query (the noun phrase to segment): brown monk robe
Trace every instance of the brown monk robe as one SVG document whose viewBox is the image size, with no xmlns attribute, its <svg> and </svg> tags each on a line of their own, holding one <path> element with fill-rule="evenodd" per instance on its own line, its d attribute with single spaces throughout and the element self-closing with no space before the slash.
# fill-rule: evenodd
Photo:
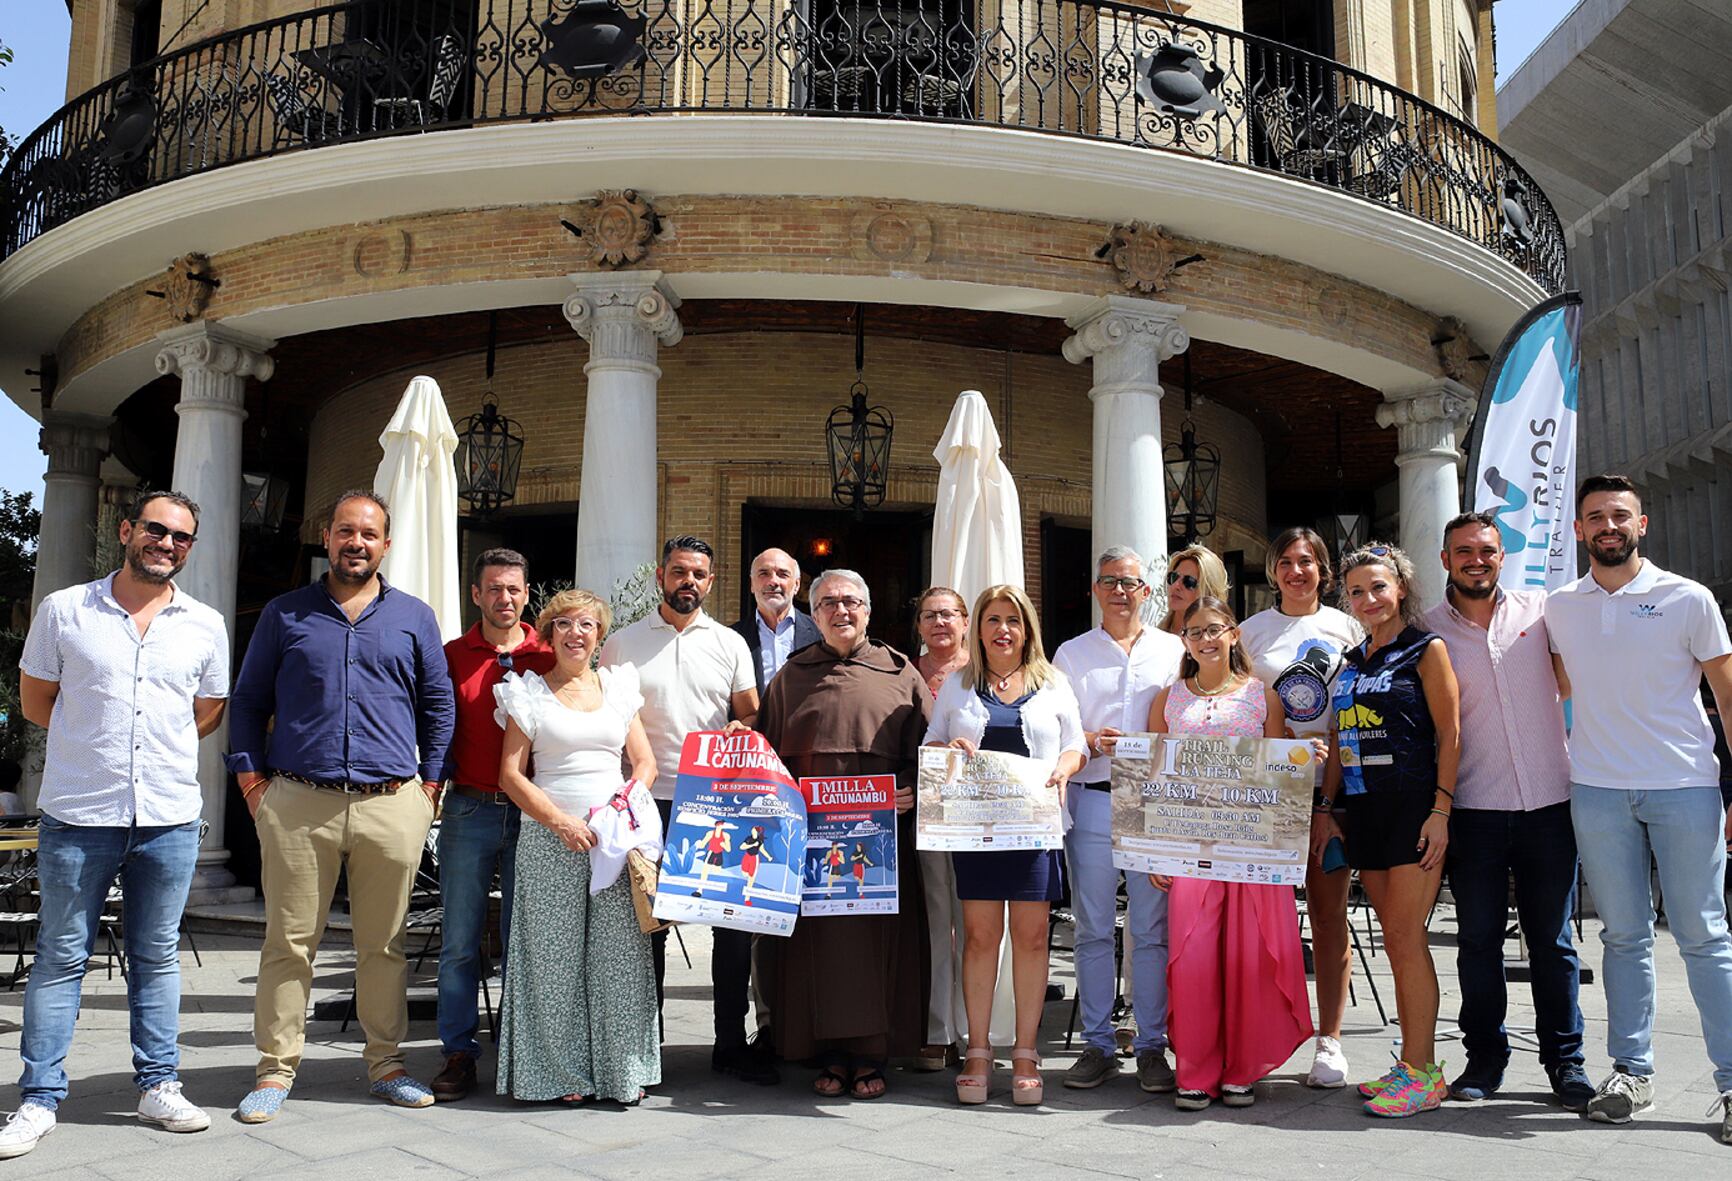
<svg viewBox="0 0 1732 1181">
<path fill-rule="evenodd" d="M 765 981 L 779 1054 L 790 1061 L 832 1056 L 857 1060 L 861 1069 L 882 1064 L 890 1056 L 913 1056 L 925 1041 L 929 947 L 912 812 L 898 815 L 899 914 L 802 917 L 789 938 L 766 937 Z M 899 788 L 915 786 L 919 751 L 930 713 L 931 696 L 911 659 L 879 642 L 866 640 L 845 658 L 818 642 L 792 655 L 769 685 L 756 722 L 794 776 L 895 774 Z"/>
</svg>

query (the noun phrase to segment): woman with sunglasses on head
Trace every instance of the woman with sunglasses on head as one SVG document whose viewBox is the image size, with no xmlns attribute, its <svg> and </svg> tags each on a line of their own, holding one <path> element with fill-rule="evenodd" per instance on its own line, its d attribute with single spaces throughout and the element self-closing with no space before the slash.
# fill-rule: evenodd
<svg viewBox="0 0 1732 1181">
<path fill-rule="evenodd" d="M 1028 757 L 1053 766 L 1046 785 L 1063 809 L 1065 783 L 1087 762 L 1087 751 L 1076 698 L 1065 678 L 1045 658 L 1037 616 L 1024 590 L 1013 585 L 994 585 L 979 595 L 969 631 L 967 665 L 944 681 L 925 740 L 927 745 L 950 745 L 970 754 L 982 749 Z M 988 1031 L 1000 949 L 1008 908 L 1016 1005 L 1012 1095 L 1015 1105 L 1039 1105 L 1044 1094 L 1035 1044 L 1044 1007 L 1048 970 L 1048 919 L 1051 903 L 1063 896 L 1060 850 L 1009 850 L 951 854 L 966 928 L 963 974 L 969 1044 L 956 1085 L 958 1102 L 969 1105 L 985 1103 L 995 1060 Z"/>
<path fill-rule="evenodd" d="M 961 984 L 963 935 L 962 914 L 949 852 L 919 852 L 931 947 L 928 1025 L 926 1040 L 915 1061 L 918 1070 L 941 1071 L 953 1057 L 965 1023 Z M 967 663 L 965 640 L 969 619 L 967 606 L 958 592 L 946 586 L 931 586 L 916 601 L 917 669 L 935 701 L 944 680 Z"/>
<path fill-rule="evenodd" d="M 1435 1028 L 1440 995 L 1425 925 L 1442 877 L 1460 749 L 1458 687 L 1444 641 L 1423 627 L 1411 560 L 1396 547 L 1378 543 L 1355 550 L 1342 560 L 1343 600 L 1368 636 L 1348 653 L 1333 690 L 1330 752 L 1312 831 L 1313 857 L 1341 833 L 1331 814 L 1338 793 L 1346 808 L 1345 851 L 1375 910 L 1394 977 L 1402 1038 L 1400 1058 L 1383 1078 L 1360 1086 L 1366 1114 L 1397 1119 L 1436 1108 L 1448 1094 L 1442 1064 L 1435 1060 Z"/>
<path fill-rule="evenodd" d="M 1348 650 L 1362 641 L 1365 634 L 1352 617 L 1322 601 L 1334 587 L 1330 556 L 1324 540 L 1314 531 L 1303 526 L 1286 529 L 1271 541 L 1265 567 L 1269 585 L 1276 589 L 1278 604 L 1245 620 L 1240 634 L 1252 663 L 1252 673 L 1279 694 L 1286 718 L 1288 736 L 1309 739 L 1315 750 L 1319 787 L 1327 758 L 1331 686 Z M 1339 842 L 1309 859 L 1306 877 L 1306 896 L 1316 970 L 1318 1036 L 1306 1086 L 1325 1088 L 1344 1087 L 1349 1070 L 1340 1042 L 1352 968 L 1347 908 L 1351 877 Z M 1333 819 L 1338 828 L 1344 821 L 1338 801 Z"/>
<path fill-rule="evenodd" d="M 1179 634 L 1185 612 L 1200 598 L 1213 598 L 1224 601 L 1229 597 L 1228 576 L 1224 565 L 1218 555 L 1206 546 L 1194 543 L 1170 555 L 1165 578 L 1168 609 L 1159 626 L 1159 630 L 1175 635 Z"/>
<path fill-rule="evenodd" d="M 1293 887 L 1149 875 L 1156 886 L 1169 891 L 1169 1038 L 1175 1054 L 1179 1110 L 1203 1110 L 1218 1095 L 1228 1107 L 1249 1107 L 1255 1100 L 1254 1083 L 1290 1057 L 1313 1033 Z M 1180 634 L 1185 646 L 1179 680 L 1156 696 L 1147 724 L 1151 733 L 1257 738 L 1284 738 L 1286 726 L 1279 696 L 1254 676 L 1231 610 L 1224 601 L 1206 596 L 1188 607 Z"/>
</svg>

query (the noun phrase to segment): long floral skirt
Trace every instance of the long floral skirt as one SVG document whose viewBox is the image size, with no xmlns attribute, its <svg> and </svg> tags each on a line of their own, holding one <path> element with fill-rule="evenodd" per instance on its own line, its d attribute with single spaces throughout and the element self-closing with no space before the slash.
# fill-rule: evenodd
<svg viewBox="0 0 1732 1181">
<path fill-rule="evenodd" d="M 508 964 L 503 989 L 497 1090 L 521 1100 L 544 1101 L 577 1094 L 632 1103 L 643 1088 L 661 1082 L 656 994 L 649 937 L 639 930 L 627 876 L 592 898 L 588 891 L 591 870 L 589 855 L 570 851 L 552 832 L 525 817 L 518 845 Z"/>
</svg>

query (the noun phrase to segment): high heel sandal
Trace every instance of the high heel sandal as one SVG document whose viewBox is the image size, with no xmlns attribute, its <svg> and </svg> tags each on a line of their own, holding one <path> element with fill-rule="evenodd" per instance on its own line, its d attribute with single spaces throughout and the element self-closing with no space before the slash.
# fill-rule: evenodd
<svg viewBox="0 0 1732 1181">
<path fill-rule="evenodd" d="M 991 1075 L 996 1065 L 992 1050 L 988 1047 L 978 1048 L 971 1047 L 965 1052 L 961 1071 L 955 1078 L 956 1096 L 959 1103 L 965 1105 L 981 1105 L 987 1101 Z M 983 1061 L 987 1063 L 985 1070 L 977 1073 L 969 1073 L 969 1064 L 976 1061 Z"/>
<path fill-rule="evenodd" d="M 1020 1106 L 1039 1106 L 1044 1100 L 1044 1081 L 1037 1071 L 1041 1060 L 1037 1050 L 1030 1048 L 1015 1048 L 1012 1054 L 1013 1066 L 1015 1061 L 1029 1061 L 1035 1065 L 1037 1073 L 1033 1078 L 1018 1076 L 1013 1078 L 1012 1091 L 1014 1104 Z"/>
</svg>

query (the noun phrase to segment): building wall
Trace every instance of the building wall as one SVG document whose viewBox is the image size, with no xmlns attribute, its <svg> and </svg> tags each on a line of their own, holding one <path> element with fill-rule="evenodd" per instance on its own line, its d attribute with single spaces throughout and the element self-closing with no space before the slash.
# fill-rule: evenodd
<svg viewBox="0 0 1732 1181">
<path fill-rule="evenodd" d="M 1723 603 L 1732 602 L 1732 299 L 1725 281 L 1732 244 L 1732 112 L 1729 108 L 1586 216 L 1569 231 L 1570 256 L 1584 301 L 1580 435 L 1581 471 L 1627 471 L 1643 490 L 1651 528 L 1645 551 L 1658 562 L 1711 585 Z"/>
<path fill-rule="evenodd" d="M 741 504 L 747 499 L 828 508 L 829 474 L 821 426 L 832 406 L 844 401 L 853 378 L 854 338 L 830 334 L 745 332 L 691 336 L 661 352 L 658 400 L 659 536 L 690 532 L 712 539 L 723 562 L 715 602 L 737 602 Z M 1039 594 L 1039 523 L 1044 514 L 1086 523 L 1090 510 L 1092 424 L 1089 368 L 1059 358 L 906 340 L 874 340 L 868 335 L 865 374 L 871 399 L 896 415 L 888 508 L 930 508 L 936 492 L 937 463 L 932 454 L 958 392 L 979 388 L 990 403 L 1022 501 L 1029 590 Z M 503 412 L 522 422 L 526 439 L 517 505 L 576 503 L 581 479 L 587 347 L 574 333 L 570 339 L 499 350 L 494 386 Z M 341 489 L 370 483 L 380 458 L 377 437 L 413 373 L 406 370 L 374 379 L 337 394 L 318 411 L 310 428 L 306 502 L 309 540 Z M 1193 412 L 1199 437 L 1220 447 L 1223 459 L 1220 513 L 1224 520 L 1209 541 L 1223 550 L 1246 549 L 1260 563 L 1266 526 L 1263 442 L 1248 419 L 1206 402 Z M 478 407 L 485 388 L 484 357 L 470 354 L 424 369 L 439 382 L 454 420 Z M 1164 400 L 1163 433 L 1176 443 L 1182 412 L 1170 397 Z"/>
</svg>

